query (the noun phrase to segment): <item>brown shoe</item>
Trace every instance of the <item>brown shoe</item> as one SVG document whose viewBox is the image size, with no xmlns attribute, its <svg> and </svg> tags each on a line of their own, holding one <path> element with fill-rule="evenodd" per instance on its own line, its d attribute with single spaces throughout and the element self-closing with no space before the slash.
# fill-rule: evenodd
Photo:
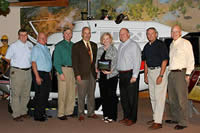
<svg viewBox="0 0 200 133">
<path fill-rule="evenodd" d="M 90 118 L 97 119 L 99 117 L 95 114 L 92 115 L 87 117 Z"/>
<path fill-rule="evenodd" d="M 162 128 L 162 124 L 158 123 L 153 123 L 152 126 L 149 127 L 149 129 L 154 130 Z"/>
<path fill-rule="evenodd" d="M 136 123 L 131 120 L 128 120 L 125 124 L 126 126 L 130 126 Z"/>
<path fill-rule="evenodd" d="M 84 116 L 80 115 L 82 116 L 79 116 L 79 119 L 77 120 L 82 121 L 85 119 Z"/>
<path fill-rule="evenodd" d="M 13 118 L 14 121 L 18 122 L 22 122 L 23 120 L 21 116 Z"/>
<path fill-rule="evenodd" d="M 30 119 L 32 117 L 27 114 L 23 114 L 25 115 L 20 116 L 25 119 Z"/>
<path fill-rule="evenodd" d="M 154 120 L 151 120 L 146 123 L 148 125 L 152 125 L 154 122 Z"/>
<path fill-rule="evenodd" d="M 127 122 L 129 120 L 126 118 L 123 119 L 118 122 L 122 124 L 123 124 Z"/>
</svg>

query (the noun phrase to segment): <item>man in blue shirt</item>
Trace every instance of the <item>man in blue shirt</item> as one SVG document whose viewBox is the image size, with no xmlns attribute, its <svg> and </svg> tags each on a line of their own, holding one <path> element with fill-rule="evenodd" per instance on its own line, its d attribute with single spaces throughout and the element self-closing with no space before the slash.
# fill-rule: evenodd
<svg viewBox="0 0 200 133">
<path fill-rule="evenodd" d="M 117 68 L 119 72 L 119 76 L 120 82 L 119 81 L 120 93 L 121 103 L 123 111 L 123 116 L 124 118 L 119 122 L 129 126 L 130 126 L 136 123 L 137 119 L 138 100 L 139 80 L 139 74 L 141 62 L 141 50 L 137 43 L 134 41 L 130 39 L 130 34 L 128 29 L 124 28 L 123 27 L 120 31 L 120 40 L 121 42 L 118 51 L 118 57 Z"/>
<path fill-rule="evenodd" d="M 38 43 L 33 47 L 31 55 L 33 74 L 33 82 L 35 93 L 34 101 L 35 107 L 34 116 L 34 120 L 39 121 L 45 121 L 46 119 L 45 109 L 47 105 L 51 86 L 51 74 L 52 64 L 51 57 L 50 53 L 48 49 L 45 45 L 46 45 L 47 39 L 46 35 L 43 33 L 39 33 L 38 36 Z"/>
</svg>

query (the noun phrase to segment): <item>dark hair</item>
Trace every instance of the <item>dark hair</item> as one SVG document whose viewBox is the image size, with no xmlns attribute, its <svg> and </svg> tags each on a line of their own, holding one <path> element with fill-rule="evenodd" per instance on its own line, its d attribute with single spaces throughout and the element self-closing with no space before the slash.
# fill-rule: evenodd
<svg viewBox="0 0 200 133">
<path fill-rule="evenodd" d="M 26 32 L 27 34 L 27 30 L 22 28 L 20 30 L 19 28 L 18 35 L 20 35 L 20 32 Z"/>
<path fill-rule="evenodd" d="M 147 29 L 146 32 L 146 34 L 149 30 L 153 30 L 158 34 L 157 30 L 155 29 L 157 28 L 151 27 Z"/>
</svg>

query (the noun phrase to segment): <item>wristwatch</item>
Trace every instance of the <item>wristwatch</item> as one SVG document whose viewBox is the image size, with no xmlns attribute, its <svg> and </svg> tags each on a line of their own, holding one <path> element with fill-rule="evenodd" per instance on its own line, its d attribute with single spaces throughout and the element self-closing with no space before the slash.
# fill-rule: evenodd
<svg viewBox="0 0 200 133">
<path fill-rule="evenodd" d="M 163 77 L 163 75 L 159 75 L 159 77 Z"/>
<path fill-rule="evenodd" d="M 186 76 L 190 76 L 190 74 L 186 74 Z"/>
</svg>

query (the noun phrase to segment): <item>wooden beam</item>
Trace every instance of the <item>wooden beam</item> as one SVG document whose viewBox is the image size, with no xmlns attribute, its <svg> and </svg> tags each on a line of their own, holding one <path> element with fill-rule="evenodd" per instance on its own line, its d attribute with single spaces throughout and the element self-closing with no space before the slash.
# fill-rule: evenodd
<svg viewBox="0 0 200 133">
<path fill-rule="evenodd" d="M 25 2 L 16 2 L 10 3 L 10 6 L 35 6 L 50 7 L 56 7 L 63 6 L 67 7 L 68 5 L 68 0 L 46 0 L 44 1 L 39 1 Z"/>
</svg>

